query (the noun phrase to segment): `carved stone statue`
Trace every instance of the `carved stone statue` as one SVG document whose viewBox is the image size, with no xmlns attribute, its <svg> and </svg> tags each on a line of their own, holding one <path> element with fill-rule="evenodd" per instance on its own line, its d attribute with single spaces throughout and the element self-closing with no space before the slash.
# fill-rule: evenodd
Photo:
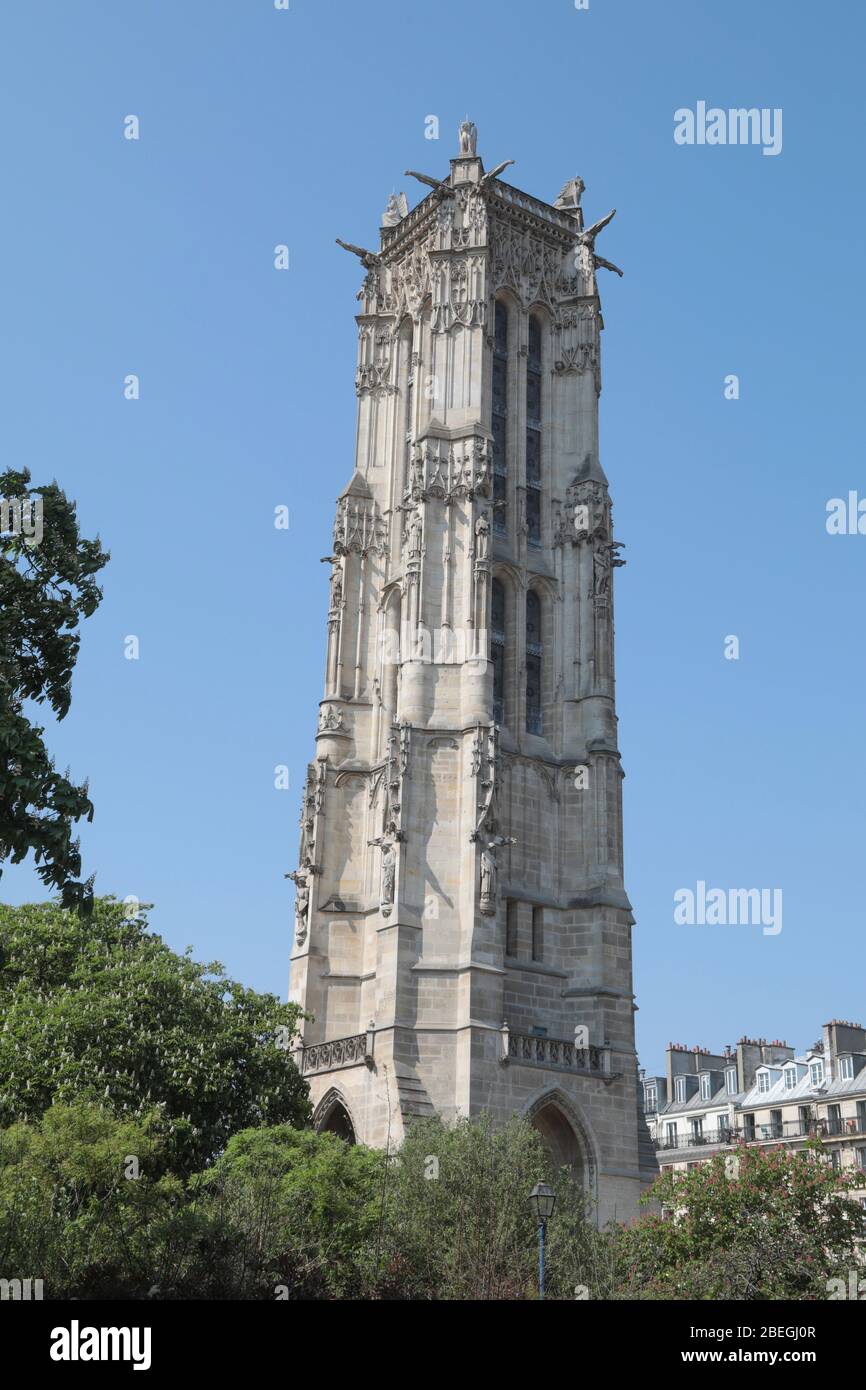
<svg viewBox="0 0 866 1390">
<path fill-rule="evenodd" d="M 486 513 L 481 513 L 475 524 L 475 555 L 477 560 L 486 560 L 489 555 L 490 523 Z"/>
<path fill-rule="evenodd" d="M 342 730 L 343 726 L 343 711 L 333 706 L 328 705 L 321 707 L 319 715 L 319 731 L 335 731 Z"/>
<path fill-rule="evenodd" d="M 499 847 L 517 843 L 516 838 L 495 835 L 482 845 L 480 860 L 480 910 L 487 915 L 495 914 L 496 906 L 498 875 L 496 851 Z"/>
<path fill-rule="evenodd" d="M 370 271 L 379 267 L 381 263 L 381 256 L 366 249 L 344 241 L 340 238 L 336 238 L 336 243 L 351 253 L 357 256 L 366 270 Z"/>
<path fill-rule="evenodd" d="M 590 295 L 595 293 L 595 272 L 597 268 L 605 268 L 623 277 L 623 271 L 595 253 L 595 240 L 597 236 L 612 219 L 615 215 L 615 209 L 590 227 L 578 234 L 575 247 L 575 265 L 581 280 L 580 293 Z"/>
<path fill-rule="evenodd" d="M 577 176 L 568 180 L 563 187 L 554 204 L 557 209 L 570 213 L 576 213 L 580 205 L 580 199 L 586 187 L 581 177 Z"/>
<path fill-rule="evenodd" d="M 341 606 L 342 600 L 342 568 L 337 562 L 333 567 L 330 579 L 330 605 L 331 609 L 336 610 Z"/>
<path fill-rule="evenodd" d="M 408 206 L 406 195 L 402 192 L 398 194 L 392 193 L 389 197 L 385 210 L 382 215 L 381 222 L 381 227 L 394 227 L 408 214 Z"/>
<path fill-rule="evenodd" d="M 284 875 L 295 883 L 296 887 L 295 914 L 295 940 L 297 945 L 303 945 L 306 939 L 309 923 L 310 884 L 309 880 L 312 874 L 312 868 L 306 864 L 297 870 Z"/>
<path fill-rule="evenodd" d="M 617 552 L 622 546 L 622 542 L 613 542 L 601 541 L 593 549 L 593 583 L 591 596 L 597 598 L 606 597 L 609 593 L 612 568 L 624 565 L 625 561 L 618 557 Z"/>
<path fill-rule="evenodd" d="M 421 552 L 423 532 L 423 523 L 420 509 L 416 507 L 410 514 L 407 531 L 408 550 L 410 555 L 419 555 Z"/>
<path fill-rule="evenodd" d="M 475 156 L 477 145 L 477 129 L 475 123 L 471 121 L 467 117 L 461 124 L 459 128 L 459 136 L 460 156 Z"/>
<path fill-rule="evenodd" d="M 388 916 L 394 903 L 395 893 L 397 854 L 395 840 L 391 835 L 387 834 L 368 841 L 368 845 L 378 847 L 382 850 L 380 880 L 380 904 L 383 915 Z"/>
</svg>

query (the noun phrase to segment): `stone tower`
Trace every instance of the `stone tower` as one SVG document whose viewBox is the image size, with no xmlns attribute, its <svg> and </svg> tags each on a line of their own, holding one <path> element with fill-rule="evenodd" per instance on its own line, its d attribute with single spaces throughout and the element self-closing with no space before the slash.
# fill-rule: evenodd
<svg viewBox="0 0 866 1390">
<path fill-rule="evenodd" d="M 337 502 L 330 569 L 325 688 L 302 803 L 291 995 L 311 1015 L 297 1060 L 310 1084 L 316 1124 L 374 1146 L 396 1145 L 413 1115 L 528 1114 L 552 1149 L 597 1200 L 600 1219 L 632 1217 L 642 1183 L 656 1170 L 638 1108 L 631 963 L 631 909 L 623 886 L 621 772 L 614 705 L 613 571 L 620 563 L 598 440 L 601 311 L 597 287 L 596 237 L 614 214 L 585 229 L 577 178 L 550 205 L 484 172 L 473 123 L 466 121 L 446 181 L 418 175 L 429 191 L 411 213 L 402 193 L 388 200 L 376 253 L 341 242 L 361 260 L 355 466 Z"/>
</svg>

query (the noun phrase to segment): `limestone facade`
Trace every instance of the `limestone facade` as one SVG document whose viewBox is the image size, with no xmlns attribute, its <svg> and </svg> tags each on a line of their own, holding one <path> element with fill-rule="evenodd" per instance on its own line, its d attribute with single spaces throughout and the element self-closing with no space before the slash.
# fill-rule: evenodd
<svg viewBox="0 0 866 1390">
<path fill-rule="evenodd" d="M 599 1219 L 633 1217 L 642 1183 L 656 1171 L 638 1100 L 631 948 L 632 912 L 623 886 L 621 780 L 614 699 L 613 570 L 621 564 L 598 442 L 601 313 L 597 282 L 596 235 L 608 221 L 584 228 L 580 180 L 571 179 L 553 205 L 521 192 L 485 170 L 466 122 L 446 181 L 421 177 L 429 192 L 411 212 L 402 193 L 385 209 L 378 252 L 342 243 L 361 260 L 355 464 L 337 505 L 330 564 L 325 687 L 302 803 L 290 996 L 311 1015 L 297 1059 L 310 1083 L 317 1124 L 375 1146 L 396 1145 L 413 1115 L 528 1114 L 598 1203 Z"/>
</svg>

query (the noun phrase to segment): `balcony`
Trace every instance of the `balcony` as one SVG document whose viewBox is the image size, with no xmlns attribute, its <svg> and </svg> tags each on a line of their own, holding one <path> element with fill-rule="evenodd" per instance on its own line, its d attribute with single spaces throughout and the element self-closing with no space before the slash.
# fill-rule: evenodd
<svg viewBox="0 0 866 1390">
<path fill-rule="evenodd" d="M 738 1136 L 737 1131 L 726 1129 L 703 1131 L 699 1134 L 690 1133 L 673 1136 L 661 1135 L 656 1136 L 655 1145 L 657 1149 L 665 1151 L 734 1144 Z"/>
<path fill-rule="evenodd" d="M 608 1082 L 616 1078 L 610 1071 L 610 1054 L 608 1048 L 595 1046 L 578 1047 L 573 1041 L 541 1035 L 513 1032 L 505 1024 L 501 1030 L 502 1046 L 501 1060 L 503 1064 L 512 1063 L 556 1070 L 586 1073 L 598 1076 Z"/>
<path fill-rule="evenodd" d="M 372 1031 L 365 1032 L 343 1038 L 302 1047 L 300 1051 L 299 1069 L 302 1075 L 319 1074 L 330 1071 L 363 1064 L 372 1065 Z"/>
</svg>

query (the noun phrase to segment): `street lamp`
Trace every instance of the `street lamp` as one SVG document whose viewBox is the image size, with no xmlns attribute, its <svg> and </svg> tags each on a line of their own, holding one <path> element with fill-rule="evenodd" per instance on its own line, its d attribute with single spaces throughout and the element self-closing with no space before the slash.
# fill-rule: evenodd
<svg viewBox="0 0 866 1390">
<path fill-rule="evenodd" d="M 542 1301 L 545 1296 L 545 1238 L 547 1221 L 552 1217 L 556 1201 L 555 1193 L 549 1185 L 543 1182 L 537 1182 L 529 1197 L 532 1210 L 538 1226 L 539 1242 L 539 1295 Z"/>
</svg>

